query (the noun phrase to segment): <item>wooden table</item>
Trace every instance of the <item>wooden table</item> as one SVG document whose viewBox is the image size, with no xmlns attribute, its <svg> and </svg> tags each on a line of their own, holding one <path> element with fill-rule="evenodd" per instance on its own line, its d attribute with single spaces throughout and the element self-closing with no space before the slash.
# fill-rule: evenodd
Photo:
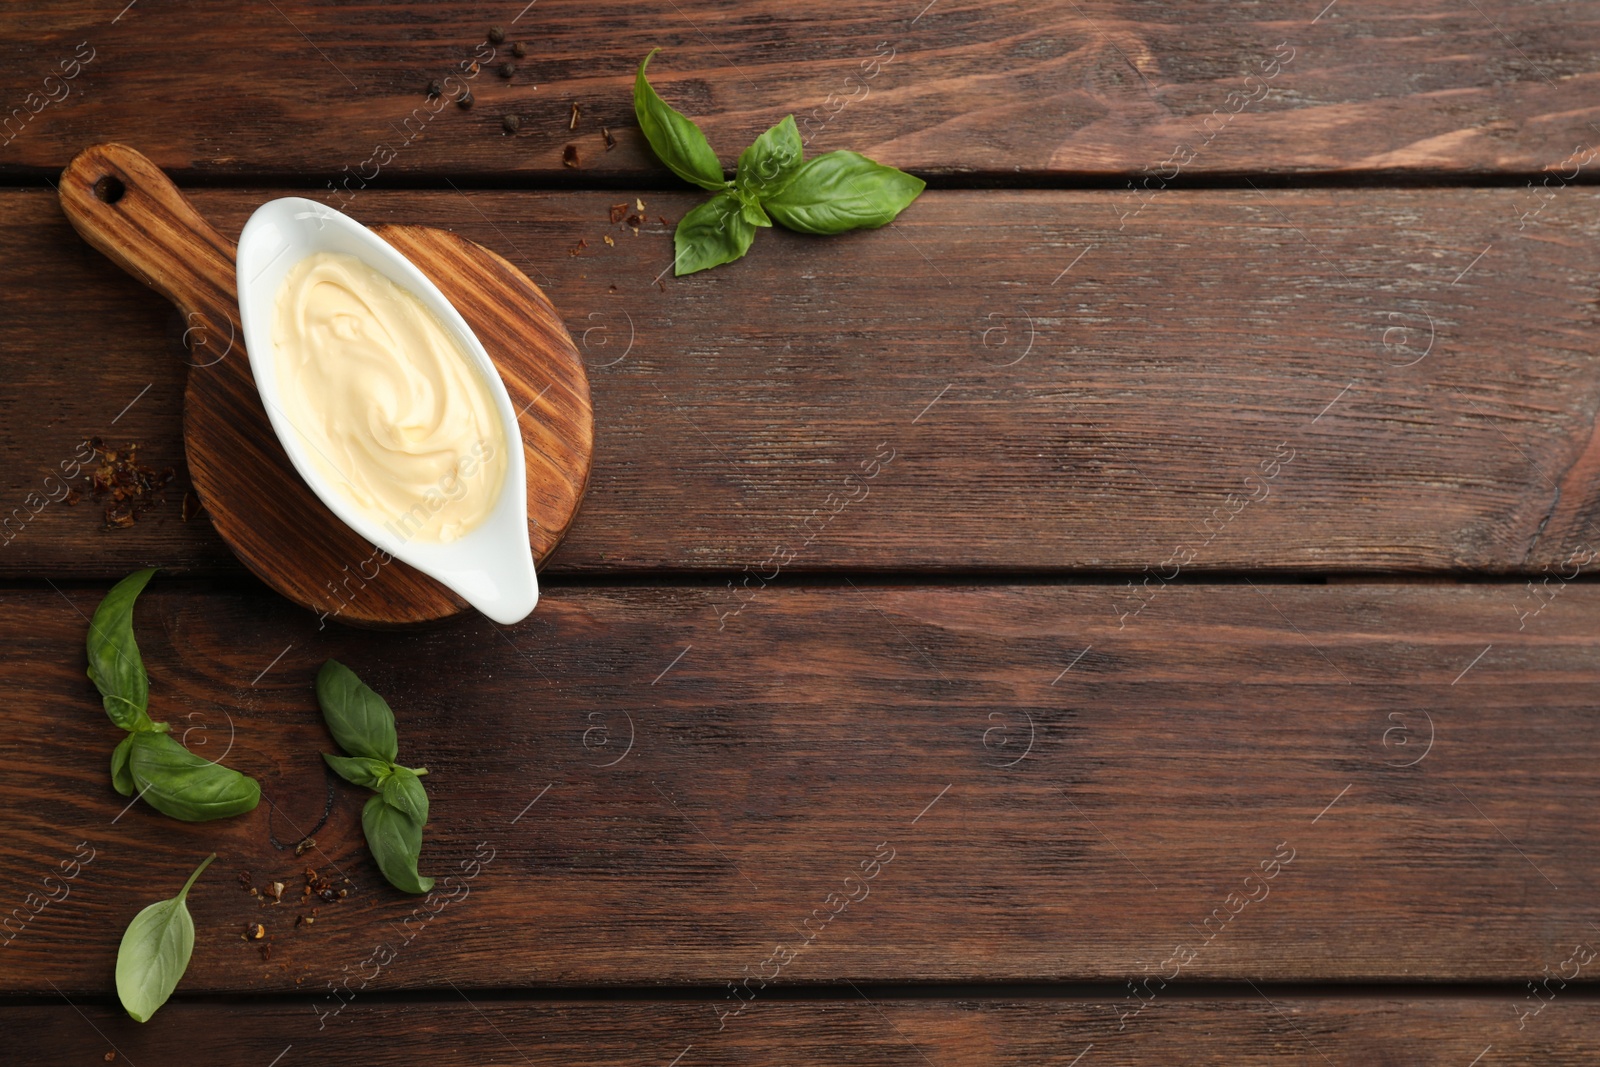
<svg viewBox="0 0 1600 1067">
<path fill-rule="evenodd" d="M 0 149 L 0 501 L 8 515 L 1 576 L 0 901 L 14 918 L 0 958 L 0 1060 L 17 1063 L 460 1064 L 1592 1064 L 1598 1050 L 1595 759 L 1600 752 L 1600 375 L 1591 352 L 1597 298 L 1600 5 L 1365 0 L 762 3 L 68 2 L 0 10 L 6 141 Z M 110 139 L 147 152 L 232 236 L 263 199 L 298 190 L 365 220 L 446 226 L 505 255 L 548 291 L 586 358 L 598 446 L 588 497 L 529 621 L 503 629 L 476 615 L 405 633 L 324 627 L 250 578 L 184 496 L 182 320 L 75 236 L 56 205 L 52 178 L 78 148 Z M 848 147 L 926 177 L 930 189 L 891 228 L 821 240 L 766 230 L 739 264 L 672 279 L 671 226 L 701 199 L 651 159 L 631 116 L 632 71 L 655 45 L 657 88 L 701 122 L 727 165 L 758 131 L 794 112 L 814 152 Z M 85 616 L 116 578 L 158 564 L 137 619 L 158 715 L 261 781 L 267 801 L 244 818 L 181 825 L 111 791 L 106 759 L 116 737 L 84 676 Z M 358 790 L 327 782 L 312 678 L 334 656 L 392 698 L 408 758 L 433 770 L 424 870 L 453 877 L 426 901 L 385 886 L 360 839 Z M 221 858 L 191 895 L 197 949 L 177 996 L 144 1026 L 117 1006 L 111 968 L 123 926 L 214 849 Z M 105 529 L 101 505 L 51 502 L 48 475 L 96 435 L 178 473 L 164 500 L 127 529 Z M 426 84 L 476 56 L 475 108 L 419 112 Z M 349 877 L 350 894 L 297 926 L 306 867 Z M 265 908 L 236 881 L 287 884 L 285 903 Z M 609 209 L 639 199 L 649 219 L 636 234 Z"/>
</svg>

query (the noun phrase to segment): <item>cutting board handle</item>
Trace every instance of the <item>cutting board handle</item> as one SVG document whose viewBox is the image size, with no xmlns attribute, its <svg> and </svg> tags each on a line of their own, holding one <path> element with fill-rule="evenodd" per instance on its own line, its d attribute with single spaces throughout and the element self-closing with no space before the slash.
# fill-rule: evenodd
<svg viewBox="0 0 1600 1067">
<path fill-rule="evenodd" d="M 142 282 L 166 296 L 186 314 L 191 333 L 208 329 L 227 339 L 239 334 L 234 245 L 206 221 L 170 179 L 144 155 L 123 144 L 107 143 L 90 146 L 75 156 L 61 175 L 59 199 L 66 216 L 85 241 Z"/>
</svg>

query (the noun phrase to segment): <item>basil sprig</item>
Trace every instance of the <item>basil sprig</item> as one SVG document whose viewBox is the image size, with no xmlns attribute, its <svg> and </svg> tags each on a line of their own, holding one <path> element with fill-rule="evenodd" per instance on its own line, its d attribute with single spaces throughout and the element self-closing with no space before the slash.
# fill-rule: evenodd
<svg viewBox="0 0 1600 1067">
<path fill-rule="evenodd" d="M 176 896 L 150 905 L 140 911 L 128 925 L 120 944 L 116 962 L 115 979 L 119 999 L 130 1016 L 138 1022 L 146 1022 L 168 999 L 186 970 L 192 954 L 195 933 L 193 921 L 186 907 L 186 897 L 199 876 L 217 857 L 212 852 L 190 876 Z"/>
<path fill-rule="evenodd" d="M 834 151 L 803 163 L 803 145 L 792 115 L 765 132 L 740 155 L 734 179 L 727 180 L 701 129 L 691 120 L 665 103 L 647 81 L 646 69 L 657 48 L 641 60 L 635 80 L 634 103 L 639 125 L 656 156 L 679 177 L 718 194 L 688 213 L 676 227 L 674 273 L 679 277 L 735 260 L 747 253 L 757 228 L 777 223 L 802 233 L 829 234 L 887 225 L 925 189 L 924 181 L 853 152 Z"/>
<path fill-rule="evenodd" d="M 134 572 L 112 588 L 95 611 L 87 636 L 88 675 L 102 695 L 104 708 L 112 722 L 130 733 L 113 750 L 110 765 L 113 787 L 123 796 L 137 795 L 163 814 L 185 821 L 206 821 L 253 811 L 260 799 L 259 783 L 248 776 L 195 755 L 170 736 L 168 723 L 152 721 L 148 713 L 148 677 L 131 627 L 134 604 L 156 569 Z"/>
<path fill-rule="evenodd" d="M 349 756 L 322 754 L 328 765 L 346 781 L 376 791 L 363 808 L 362 823 L 369 848 L 388 882 L 402 891 L 417 894 L 430 892 L 435 879 L 418 875 L 417 865 L 430 805 L 419 776 L 427 774 L 426 768 L 409 768 L 397 764 L 398 746 L 394 715 L 386 702 L 346 667 L 331 659 L 320 669 L 316 685 L 318 700 L 332 735 Z"/>
</svg>

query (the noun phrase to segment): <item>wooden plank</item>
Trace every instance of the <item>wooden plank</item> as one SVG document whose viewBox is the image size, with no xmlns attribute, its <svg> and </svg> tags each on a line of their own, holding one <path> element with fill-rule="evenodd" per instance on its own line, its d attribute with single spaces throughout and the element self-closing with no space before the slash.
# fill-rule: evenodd
<svg viewBox="0 0 1600 1067">
<path fill-rule="evenodd" d="M 188 593 L 159 577 L 137 612 L 156 715 L 263 784 L 264 803 L 247 817 L 182 825 L 114 794 L 106 763 L 116 736 L 83 676 L 82 638 L 99 589 L 12 591 L 0 616 L 1 674 L 11 725 L 0 737 L 0 901 L 42 910 L 6 946 L 5 992 L 105 995 L 123 925 L 214 848 L 221 858 L 190 899 L 200 934 L 186 990 L 318 991 L 365 970 L 374 988 L 741 982 L 754 974 L 789 982 L 1194 979 L 1521 981 L 1594 939 L 1583 888 L 1600 875 L 1599 817 L 1581 798 L 1600 734 L 1600 588 L 1577 582 L 1517 629 L 1526 590 L 1512 585 L 1177 585 L 1123 619 L 1123 591 L 1105 586 L 932 589 L 858 586 L 761 592 L 736 616 L 716 589 L 552 590 L 528 623 L 504 630 L 470 618 L 382 639 L 316 624 L 272 596 Z M 432 809 L 421 869 L 442 878 L 434 898 L 408 898 L 380 882 L 359 833 L 359 790 L 328 783 L 317 752 L 330 747 L 313 698 L 314 672 L 332 655 L 393 699 L 406 759 L 428 767 Z M 306 864 L 350 878 L 350 894 L 297 928 Z M 238 871 L 287 885 L 286 903 L 265 908 L 233 882 Z M 42 881 L 84 849 L 94 854 L 65 890 Z M 259 920 L 274 938 L 270 960 L 241 935 Z M 303 859 L 283 850 L 305 833 L 318 843 Z"/>
<path fill-rule="evenodd" d="M 59 168 L 83 145 L 107 138 L 129 142 L 167 168 L 205 175 L 292 175 L 351 187 L 449 175 L 576 177 L 562 162 L 565 145 L 578 147 L 581 177 L 673 182 L 644 150 L 632 117 L 631 80 L 640 58 L 656 45 L 666 49 L 652 69 L 667 98 L 702 122 L 727 166 L 760 130 L 795 112 L 815 152 L 847 147 L 926 174 L 970 176 L 1150 175 L 1344 171 L 1535 173 L 1562 165 L 1576 145 L 1595 144 L 1600 13 L 1594 3 L 1418 2 L 1401 11 L 1375 0 L 1238 2 L 1205 6 L 1111 0 L 1061 4 L 998 0 L 961 4 L 863 2 L 842 13 L 837 5 L 733 2 L 470 5 L 412 1 L 364 7 L 291 0 L 265 5 L 141 5 L 125 12 L 79 0 L 42 15 L 15 4 L 0 14 L 0 81 L 9 86 L 3 168 Z M 430 80 L 458 77 L 433 104 L 423 94 Z M 505 25 L 510 38 L 496 49 L 485 39 L 492 22 Z M 504 114 L 523 119 L 517 136 L 502 133 Z M 463 112 L 452 101 L 469 88 L 477 106 Z M 497 70 L 509 58 L 519 66 L 509 82 Z M 507 54 L 514 40 L 527 46 L 523 60 Z M 483 58 L 474 77 L 459 68 Z"/>
<path fill-rule="evenodd" d="M 1521 190 L 1241 190 L 1157 195 L 1135 214 L 1124 197 L 1104 192 L 954 192 L 926 194 L 891 230 L 821 240 L 765 230 L 743 262 L 684 279 L 658 278 L 671 262 L 669 227 L 697 198 L 648 194 L 642 235 L 607 218 L 624 193 L 367 193 L 352 207 L 361 220 L 447 226 L 508 256 L 550 294 L 579 345 L 593 383 L 598 441 L 588 500 L 550 568 L 559 573 L 671 568 L 763 573 L 837 568 L 1127 570 L 1144 575 L 1249 568 L 1574 572 L 1595 559 L 1600 501 L 1594 425 L 1600 390 L 1591 336 L 1600 240 L 1596 193 L 1569 189 L 1532 218 Z M 98 509 L 47 504 L 54 472 L 88 435 L 143 441 L 148 462 L 181 467 L 182 321 L 75 237 L 46 192 L 0 193 L 0 331 L 8 340 L 0 397 L 0 510 L 11 517 L 0 573 L 112 578 L 148 561 L 205 574 L 238 569 L 205 522 L 181 523 L 175 499 L 130 530 L 102 531 Z M 230 235 L 270 190 L 209 190 L 195 198 Z"/>
<path fill-rule="evenodd" d="M 679 1067 L 742 1063 L 814 1065 L 1058 1065 L 1228 1064 L 1421 1063 L 1450 1064 L 1526 1062 L 1561 1067 L 1593 1063 L 1600 1009 L 1593 1001 L 1559 996 L 1519 1033 L 1510 1000 L 1425 995 L 1362 998 L 1258 996 L 1163 1002 L 1119 1033 L 1116 1000 L 865 1000 L 846 990 L 853 999 L 834 1003 L 758 1002 L 722 1030 L 707 1003 L 586 1001 L 562 1003 L 499 999 L 354 1002 L 323 1029 L 300 1001 L 229 1004 L 174 1002 L 141 1027 L 110 1006 L 15 1007 L 6 1011 L 9 1041 L 34 1064 L 78 1067 L 115 1052 L 115 1063 L 163 1062 L 179 1047 L 192 1062 L 253 1063 L 357 1062 L 370 1065 L 595 1064 L 675 1063 Z"/>
</svg>

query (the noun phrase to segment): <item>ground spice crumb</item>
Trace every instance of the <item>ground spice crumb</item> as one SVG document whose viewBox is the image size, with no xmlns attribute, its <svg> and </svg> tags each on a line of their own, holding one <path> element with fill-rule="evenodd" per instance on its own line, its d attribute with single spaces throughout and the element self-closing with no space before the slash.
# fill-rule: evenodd
<svg viewBox="0 0 1600 1067">
<path fill-rule="evenodd" d="M 116 1054 L 113 1050 L 104 1054 L 103 1061 L 109 1063 L 114 1062 Z"/>
<path fill-rule="evenodd" d="M 252 878 L 249 871 L 241 870 L 237 876 L 237 880 L 240 886 L 247 889 L 252 883 Z"/>
<path fill-rule="evenodd" d="M 263 924 L 257 923 L 250 923 L 246 925 L 246 932 L 244 936 L 245 940 L 260 940 L 265 937 L 266 929 Z"/>
<path fill-rule="evenodd" d="M 489 42 L 497 45 L 503 43 L 505 39 L 505 31 L 500 25 L 492 25 L 488 31 L 487 37 Z"/>
<path fill-rule="evenodd" d="M 176 473 L 170 468 L 158 470 L 139 463 L 138 456 L 139 445 L 136 441 L 118 449 L 111 448 L 98 436 L 89 442 L 100 465 L 87 475 L 94 500 L 98 502 L 110 497 L 105 506 L 104 523 L 106 529 L 131 527 L 149 507 L 164 500 L 163 491 Z"/>
<path fill-rule="evenodd" d="M 576 129 L 580 115 L 580 105 L 576 102 L 571 103 L 571 112 L 569 122 L 569 131 Z"/>
<path fill-rule="evenodd" d="M 294 851 L 295 856 L 299 857 L 306 851 L 316 846 L 316 839 L 307 837 L 296 845 Z"/>
<path fill-rule="evenodd" d="M 577 243 L 568 249 L 569 255 L 574 256 L 578 256 L 581 250 L 588 247 L 586 240 L 580 239 Z"/>
<path fill-rule="evenodd" d="M 578 150 L 576 144 L 567 144 L 563 151 L 563 164 L 568 167 L 576 169 L 580 167 L 580 159 Z"/>
<path fill-rule="evenodd" d="M 520 119 L 517 115 L 507 114 L 502 117 L 501 124 L 503 132 L 507 134 L 514 134 L 519 130 L 521 124 Z"/>
<path fill-rule="evenodd" d="M 642 199 L 636 199 L 635 202 L 636 210 L 642 213 L 645 209 L 645 205 Z"/>
<path fill-rule="evenodd" d="M 606 151 L 609 151 L 616 146 L 617 142 L 615 137 L 607 127 L 602 126 L 601 129 Z"/>
<path fill-rule="evenodd" d="M 610 235 L 604 235 L 603 238 L 605 244 L 614 247 L 615 243 Z"/>
</svg>

